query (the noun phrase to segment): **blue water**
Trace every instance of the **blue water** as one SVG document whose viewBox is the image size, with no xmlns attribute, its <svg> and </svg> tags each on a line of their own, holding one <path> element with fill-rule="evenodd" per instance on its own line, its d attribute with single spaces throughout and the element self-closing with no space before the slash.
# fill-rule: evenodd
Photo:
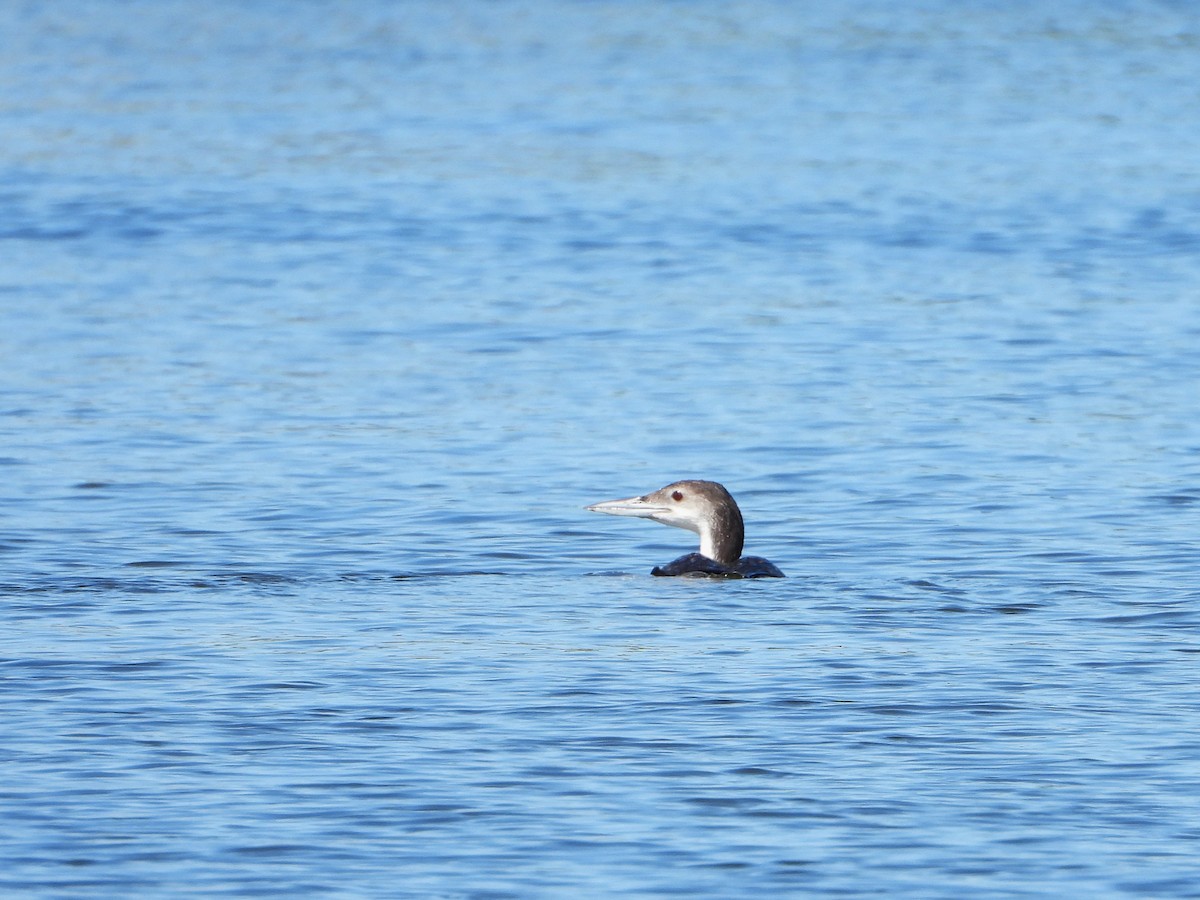
<svg viewBox="0 0 1200 900">
<path fill-rule="evenodd" d="M 588 3 L 82 2 L 0 5 L 0 893 L 25 897 L 234 896 L 425 897 L 1200 897 L 1200 12 L 1189 3 Z M 788 579 L 734 583 L 649 577 L 650 568 L 696 548 L 688 532 L 583 512 L 586 503 L 646 492 L 683 476 L 722 480 L 742 502 L 748 550 L 780 565 Z"/>
</svg>

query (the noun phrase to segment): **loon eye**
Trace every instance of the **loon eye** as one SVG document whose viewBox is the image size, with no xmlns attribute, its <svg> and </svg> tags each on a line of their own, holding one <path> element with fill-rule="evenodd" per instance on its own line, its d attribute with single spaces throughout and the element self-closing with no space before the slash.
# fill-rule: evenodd
<svg viewBox="0 0 1200 900">
<path fill-rule="evenodd" d="M 676 501 L 682 501 L 684 496 L 680 491 L 677 490 L 672 493 L 672 498 Z"/>
</svg>

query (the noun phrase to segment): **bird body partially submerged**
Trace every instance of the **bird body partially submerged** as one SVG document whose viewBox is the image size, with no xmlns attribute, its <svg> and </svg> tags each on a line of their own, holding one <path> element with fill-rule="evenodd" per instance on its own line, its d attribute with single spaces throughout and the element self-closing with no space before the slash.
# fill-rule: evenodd
<svg viewBox="0 0 1200 900">
<path fill-rule="evenodd" d="M 693 531 L 700 536 L 699 552 L 687 554 L 664 566 L 654 568 L 651 574 L 661 576 L 784 577 L 780 570 L 764 558 L 741 555 L 744 542 L 744 522 L 737 504 L 727 490 L 717 482 L 698 480 L 678 481 L 644 496 L 602 502 L 587 506 L 587 510 L 614 515 L 644 518 Z"/>
</svg>

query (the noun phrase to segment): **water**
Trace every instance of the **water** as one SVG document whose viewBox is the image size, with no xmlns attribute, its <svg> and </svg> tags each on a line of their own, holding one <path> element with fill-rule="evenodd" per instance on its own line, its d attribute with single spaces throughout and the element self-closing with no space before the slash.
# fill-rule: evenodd
<svg viewBox="0 0 1200 900">
<path fill-rule="evenodd" d="M 1200 487 L 1200 15 L 1188 4 L 763 3 L 11 3 L 0 9 L 0 587 L 2 591 L 0 891 L 27 897 L 173 896 L 490 897 L 589 896 L 1200 897 L 1200 592 L 1195 579 Z M 788 580 L 720 583 L 648 577 L 649 569 L 695 547 L 687 532 L 584 513 L 584 504 L 653 489 L 681 476 L 720 479 L 742 501 L 749 551 L 775 560 Z"/>
</svg>

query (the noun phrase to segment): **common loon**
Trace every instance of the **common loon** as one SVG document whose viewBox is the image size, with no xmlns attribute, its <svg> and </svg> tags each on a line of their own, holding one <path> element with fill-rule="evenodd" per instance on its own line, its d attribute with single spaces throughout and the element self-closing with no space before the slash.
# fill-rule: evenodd
<svg viewBox="0 0 1200 900">
<path fill-rule="evenodd" d="M 645 518 L 698 533 L 700 537 L 699 552 L 687 554 L 664 566 L 654 568 L 651 574 L 657 576 L 700 575 L 735 577 L 785 577 L 777 567 L 763 557 L 741 556 L 744 540 L 743 518 L 734 499 L 720 483 L 701 480 L 685 480 L 673 483 L 643 496 L 601 502 L 585 507 L 590 511 L 622 516 Z"/>
</svg>

